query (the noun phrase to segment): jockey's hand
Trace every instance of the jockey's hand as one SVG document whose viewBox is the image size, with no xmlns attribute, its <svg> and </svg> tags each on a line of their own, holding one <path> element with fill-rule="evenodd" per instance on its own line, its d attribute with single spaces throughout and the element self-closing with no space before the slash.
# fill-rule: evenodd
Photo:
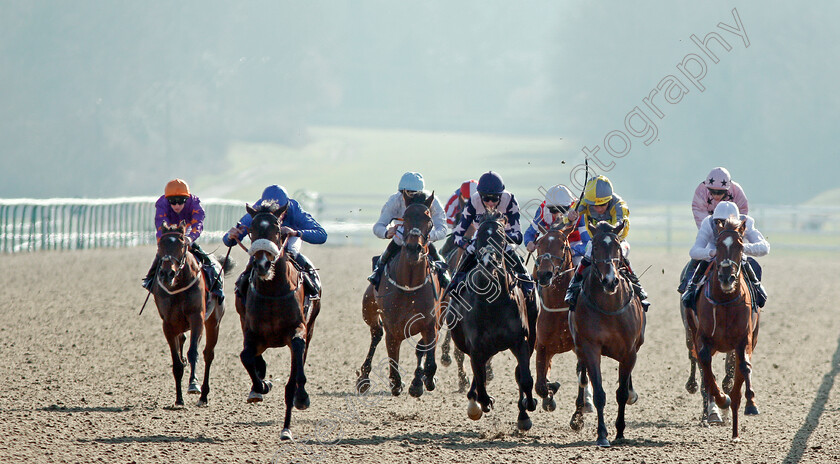
<svg viewBox="0 0 840 464">
<path fill-rule="evenodd" d="M 185 243 L 188 248 L 191 245 L 192 241 L 191 237 L 187 236 L 185 236 Z"/>
<path fill-rule="evenodd" d="M 716 249 L 712 249 L 709 254 L 710 258 L 714 258 L 716 255 L 717 251 Z"/>
<path fill-rule="evenodd" d="M 298 235 L 297 231 L 287 226 L 282 226 L 280 229 L 280 233 L 283 235 L 288 235 L 296 237 Z"/>
<path fill-rule="evenodd" d="M 533 242 L 529 242 L 526 246 L 527 251 L 529 252 L 533 252 L 536 248 L 535 241 L 531 241 Z"/>
<path fill-rule="evenodd" d="M 398 225 L 394 225 L 389 228 L 386 232 L 386 238 L 389 238 L 387 239 L 393 238 L 396 234 L 397 230 L 399 226 Z"/>
<path fill-rule="evenodd" d="M 570 208 L 566 215 L 566 216 L 570 222 L 576 222 L 579 217 L 579 213 L 574 208 Z"/>
<path fill-rule="evenodd" d="M 243 226 L 233 226 L 227 233 L 228 237 L 232 239 L 237 240 L 240 235 L 246 232 L 246 228 Z"/>
<path fill-rule="evenodd" d="M 465 249 L 467 253 L 474 254 L 475 252 L 475 245 L 472 243 L 470 243 Z"/>
</svg>

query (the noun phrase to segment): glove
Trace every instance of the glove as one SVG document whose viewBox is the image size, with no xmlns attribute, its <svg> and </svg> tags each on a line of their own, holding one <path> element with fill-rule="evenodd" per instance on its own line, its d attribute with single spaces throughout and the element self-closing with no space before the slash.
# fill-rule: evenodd
<svg viewBox="0 0 840 464">
<path fill-rule="evenodd" d="M 475 245 L 472 243 L 471 243 L 465 248 L 466 252 L 470 254 L 474 254 L 475 252 Z"/>
</svg>

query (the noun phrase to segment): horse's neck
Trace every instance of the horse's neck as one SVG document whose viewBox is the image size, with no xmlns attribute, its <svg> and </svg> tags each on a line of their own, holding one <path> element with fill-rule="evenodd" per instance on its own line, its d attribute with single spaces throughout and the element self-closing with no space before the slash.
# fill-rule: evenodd
<svg viewBox="0 0 840 464">
<path fill-rule="evenodd" d="M 428 270 L 427 259 L 423 258 L 415 262 L 410 261 L 406 258 L 407 253 L 403 247 L 393 262 L 394 266 L 389 271 L 389 276 L 400 285 L 410 287 L 419 285 L 425 281 Z"/>
</svg>

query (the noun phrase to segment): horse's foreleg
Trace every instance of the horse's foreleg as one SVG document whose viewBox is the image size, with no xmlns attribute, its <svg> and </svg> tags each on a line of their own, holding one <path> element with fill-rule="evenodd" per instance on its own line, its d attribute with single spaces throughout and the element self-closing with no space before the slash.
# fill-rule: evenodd
<svg viewBox="0 0 840 464">
<path fill-rule="evenodd" d="M 294 405 L 296 409 L 303 410 L 307 409 L 310 404 L 310 399 L 305 387 L 307 380 L 304 367 L 304 355 L 306 347 L 305 337 L 298 333 L 291 341 L 291 354 L 296 361 L 295 368 L 293 372 L 295 382 L 294 399 Z"/>
<path fill-rule="evenodd" d="M 707 392 L 710 394 L 719 408 L 728 408 L 731 402 L 730 397 L 721 391 L 718 386 L 714 375 L 712 371 L 712 357 L 713 353 L 709 343 L 702 337 L 697 337 L 696 342 L 698 357 L 702 374 L 702 379 Z"/>
<path fill-rule="evenodd" d="M 441 347 L 441 364 L 445 367 L 451 366 L 452 359 L 450 355 L 451 339 L 451 331 L 448 329 Z"/>
<path fill-rule="evenodd" d="M 615 423 L 616 429 L 616 440 L 620 440 L 624 439 L 625 421 L 625 411 L 626 405 L 634 403 L 638 397 L 632 390 L 632 386 L 631 373 L 634 367 L 636 360 L 636 352 L 630 352 L 624 361 L 619 364 L 619 385 L 616 391 L 616 400 L 618 404 L 618 415 Z"/>
<path fill-rule="evenodd" d="M 291 354 L 291 364 L 289 377 L 285 386 L 285 410 L 283 428 L 281 435 L 281 440 L 288 440 L 292 439 L 292 434 L 290 428 L 291 414 L 293 405 L 299 409 L 305 409 L 308 405 L 308 397 L 306 397 L 306 404 L 297 405 L 300 398 L 299 391 L 303 389 L 305 378 L 303 374 L 303 355 L 305 348 L 305 339 L 300 333 L 296 333 L 292 340 L 287 339 Z"/>
<path fill-rule="evenodd" d="M 436 345 L 438 334 L 437 326 L 433 323 L 427 327 L 425 338 L 424 336 L 422 349 L 425 354 L 425 360 L 423 372 L 423 379 L 424 385 L 427 391 L 434 391 L 436 387 L 436 380 L 435 376 L 437 368 L 436 357 Z"/>
<path fill-rule="evenodd" d="M 739 433 L 738 429 L 739 425 L 739 418 L 738 414 L 741 401 L 741 387 L 745 379 L 740 364 L 734 373 L 734 379 L 730 395 L 732 399 L 730 407 L 730 410 L 732 414 L 732 439 L 737 441 Z"/>
<path fill-rule="evenodd" d="M 725 375 L 721 385 L 721 387 L 725 393 L 730 393 L 733 385 L 733 379 L 735 374 L 736 366 L 736 354 L 734 350 L 726 353 L 725 362 Z"/>
<path fill-rule="evenodd" d="M 393 396 L 399 396 L 402 391 L 403 387 L 402 379 L 399 367 L 399 350 L 402 340 L 393 335 L 389 332 L 386 332 L 385 337 L 386 347 L 389 359 L 389 376 L 391 384 L 391 392 Z"/>
<path fill-rule="evenodd" d="M 584 355 L 581 358 L 587 372 L 593 388 L 593 397 L 597 414 L 598 425 L 597 426 L 597 445 L 601 447 L 609 447 L 610 443 L 607 437 L 607 431 L 604 419 L 604 409 L 606 401 L 605 393 L 602 384 L 600 365 L 601 358 L 600 351 L 592 347 L 584 347 L 578 350 Z"/>
<path fill-rule="evenodd" d="M 183 334 L 177 332 L 171 325 L 163 322 L 163 331 L 170 348 L 172 363 L 172 370 L 176 388 L 176 397 L 175 406 L 184 406 L 181 383 L 185 366 L 182 354 L 182 343 Z"/>
<path fill-rule="evenodd" d="M 685 307 L 680 304 L 681 313 L 684 325 L 685 333 L 685 339 L 690 365 L 690 375 L 685 385 L 685 388 L 688 393 L 693 394 L 697 392 L 698 386 L 696 379 L 697 361 L 695 351 L 693 331 L 693 321 L 688 320 Z"/>
<path fill-rule="evenodd" d="M 532 422 L 526 411 L 535 411 L 537 404 L 532 393 L 534 382 L 530 370 L 530 357 L 532 349 L 527 340 L 522 340 L 513 351 L 517 361 L 517 365 L 515 369 L 515 377 L 519 387 L 519 399 L 518 404 L 519 412 L 517 424 L 518 430 L 527 431 L 532 427 Z"/>
<path fill-rule="evenodd" d="M 201 390 L 198 385 L 196 378 L 195 372 L 198 359 L 198 347 L 203 334 L 204 326 L 204 322 L 201 314 L 193 314 L 190 318 L 190 345 L 187 354 L 187 358 L 190 365 L 190 371 L 188 393 L 191 394 L 200 394 Z"/>
<path fill-rule="evenodd" d="M 381 322 L 370 327 L 371 339 L 368 353 L 358 373 L 358 378 L 356 384 L 357 392 L 361 394 L 367 392 L 371 384 L 369 377 L 372 367 L 372 361 L 375 351 L 383 336 L 384 332 Z"/>
<path fill-rule="evenodd" d="M 464 366 L 465 355 L 464 352 L 457 348 L 457 345 L 453 350 L 457 366 L 459 383 L 459 388 L 458 392 L 463 393 L 470 384 L 469 380 L 468 380 Z"/>
<path fill-rule="evenodd" d="M 214 351 L 217 343 L 220 323 L 220 318 L 219 313 L 214 313 L 204 326 L 207 333 L 207 337 L 203 353 L 205 362 L 205 366 L 203 384 L 201 390 L 201 395 L 197 404 L 199 406 L 205 406 L 208 402 L 208 395 L 210 390 L 209 383 L 211 365 L 215 356 Z"/>
<path fill-rule="evenodd" d="M 755 403 L 755 393 L 752 386 L 751 377 L 751 370 L 752 372 L 751 362 L 752 346 L 748 343 L 743 349 L 739 349 L 739 358 L 738 369 L 741 373 L 746 386 L 745 393 L 746 400 L 745 415 L 758 415 L 759 411 Z M 737 396 L 741 396 L 739 392 Z"/>
<path fill-rule="evenodd" d="M 265 372 L 264 369 L 265 364 L 261 357 L 262 351 L 258 351 L 256 343 L 248 333 L 246 332 L 243 350 L 240 355 L 240 360 L 251 378 L 252 382 L 252 391 L 248 398 L 248 402 L 254 402 L 263 400 L 260 395 L 268 393 L 272 386 L 271 382 L 267 382 L 263 381 Z M 264 371 L 260 372 L 258 366 L 262 365 Z"/>
</svg>

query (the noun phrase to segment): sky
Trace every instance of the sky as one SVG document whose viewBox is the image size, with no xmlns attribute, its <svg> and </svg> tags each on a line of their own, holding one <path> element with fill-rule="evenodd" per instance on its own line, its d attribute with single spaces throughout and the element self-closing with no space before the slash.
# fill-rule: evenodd
<svg viewBox="0 0 840 464">
<path fill-rule="evenodd" d="M 234 148 L 258 143 L 311 154 L 320 127 L 417 133 L 417 139 L 434 140 L 447 133 L 563 140 L 554 156 L 510 149 L 505 165 L 540 160 L 533 168 L 533 185 L 572 183 L 573 171 L 588 151 L 593 172 L 608 175 L 624 195 L 651 201 L 688 201 L 692 190 L 714 166 L 726 166 L 755 202 L 795 204 L 834 188 L 839 167 L 834 131 L 838 127 L 840 31 L 832 21 L 840 15 L 840 4 L 821 0 L 804 4 L 731 1 L 586 2 L 582 1 L 354 1 L 164 2 L 91 1 L 61 2 L 39 0 L 6 4 L 0 14 L 0 87 L 4 92 L 0 138 L 0 198 L 107 197 L 158 194 L 167 180 L 179 176 L 199 185 L 214 182 L 248 182 L 231 175 L 242 162 Z M 472 178 L 493 166 L 479 151 L 462 155 L 474 169 L 458 177 Z M 431 152 L 426 177 L 446 178 L 448 163 Z M 330 171 L 331 162 L 295 165 L 296 179 L 307 179 L 308 170 Z M 394 173 L 413 170 L 412 160 L 396 156 L 387 160 Z M 323 182 L 306 188 L 336 194 L 336 184 Z M 515 187 L 525 189 L 527 177 L 519 176 Z M 268 156 L 263 163 L 289 163 Z"/>
</svg>

